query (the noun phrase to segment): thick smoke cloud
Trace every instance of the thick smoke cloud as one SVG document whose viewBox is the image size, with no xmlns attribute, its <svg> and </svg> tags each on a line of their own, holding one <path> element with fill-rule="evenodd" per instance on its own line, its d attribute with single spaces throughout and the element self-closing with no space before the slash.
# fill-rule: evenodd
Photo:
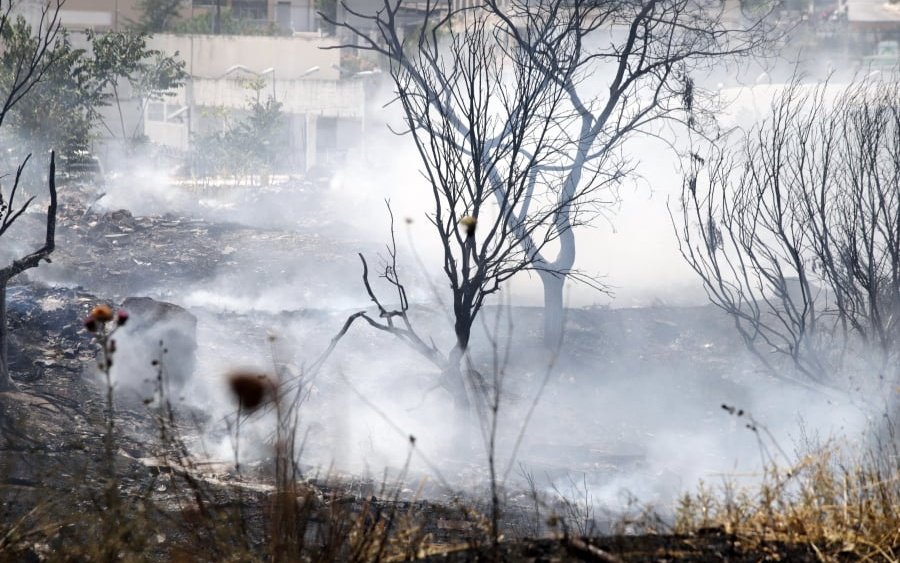
<svg viewBox="0 0 900 563">
<path fill-rule="evenodd" d="M 699 481 L 759 472 L 761 460 L 757 436 L 719 406 L 731 403 L 754 414 L 787 450 L 802 444 L 798 421 L 824 438 L 833 435 L 853 436 L 870 423 L 866 410 L 770 381 L 735 341 L 722 336 L 728 325 L 709 311 L 695 317 L 662 307 L 647 310 L 648 325 L 682 336 L 652 341 L 635 337 L 624 347 L 590 341 L 630 330 L 628 323 L 616 325 L 619 310 L 638 305 L 699 305 L 705 302 L 701 289 L 678 255 L 669 211 L 682 185 L 677 155 L 660 142 L 638 139 L 626 146 L 635 157 L 637 178 L 621 187 L 621 204 L 611 209 L 609 220 L 578 231 L 578 269 L 600 275 L 615 290 L 610 296 L 572 283 L 568 295 L 572 341 L 562 348 L 546 387 L 541 387 L 548 358 L 533 350 L 539 325 L 540 284 L 524 275 L 503 290 L 512 306 L 514 338 L 499 443 L 504 467 L 535 394 L 542 392 L 511 475 L 531 472 L 543 489 L 578 497 L 585 484 L 597 506 L 621 510 L 631 496 L 669 508 L 679 492 Z M 364 251 L 373 265 L 390 236 L 385 198 L 391 201 L 400 248 L 399 260 L 419 327 L 443 349 L 452 341 L 438 247 L 427 219 L 431 197 L 409 140 L 369 126 L 362 158 L 341 166 L 328 186 L 296 185 L 263 188 L 223 186 L 200 188 L 178 183 L 171 174 L 149 163 L 131 167 L 129 177 L 112 177 L 96 205 L 99 210 L 129 209 L 136 215 L 170 213 L 248 227 L 246 245 L 222 249 L 226 257 L 214 278 L 191 286 L 165 288 L 159 296 L 189 309 L 198 319 L 195 374 L 174 393 L 177 405 L 205 413 L 207 455 L 227 461 L 234 451 L 227 423 L 236 408 L 225 387 L 225 375 L 237 368 L 272 374 L 280 367 L 297 377 L 316 360 L 349 313 L 371 306 L 361 284 L 357 251 Z M 435 385 L 437 368 L 396 341 L 361 324 L 351 330 L 309 388 L 309 396 L 300 410 L 304 465 L 379 476 L 384 468 L 402 468 L 409 451 L 409 435 L 415 436 L 420 455 L 413 456 L 413 470 L 428 474 L 433 463 L 454 486 L 484 486 L 484 448 L 476 420 L 460 420 L 447 393 Z M 123 389 L 146 395 L 152 351 L 123 331 L 116 377 Z M 734 126 L 747 126 L 766 108 L 773 91 L 762 85 L 730 90 L 734 83 L 722 87 L 722 95 L 736 100 L 725 118 Z M 256 415 L 242 428 L 245 462 L 269 452 L 272 416 Z M 483 367 L 492 352 L 478 333 L 473 354 Z M 379 109 L 386 92 L 371 105 L 385 121 L 397 122 L 397 108 Z M 268 247 L 251 239 L 272 232 L 304 236 L 271 237 Z M 376 291 L 389 289 L 376 280 Z"/>
</svg>

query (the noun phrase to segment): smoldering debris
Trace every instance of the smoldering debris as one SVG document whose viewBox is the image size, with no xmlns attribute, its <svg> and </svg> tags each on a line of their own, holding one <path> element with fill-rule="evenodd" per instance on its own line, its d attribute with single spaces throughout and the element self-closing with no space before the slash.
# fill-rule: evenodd
<svg viewBox="0 0 900 563">
<path fill-rule="evenodd" d="M 355 252 L 372 247 L 370 242 L 331 239 L 314 230 L 286 231 L 250 227 L 236 223 L 213 222 L 193 216 L 173 214 L 138 216 L 125 209 L 106 211 L 100 206 L 87 207 L 93 192 L 89 187 L 74 185 L 66 188 L 67 196 L 59 212 L 55 262 L 32 272 L 32 277 L 48 284 L 90 288 L 94 293 L 122 298 L 132 295 L 152 295 L 180 299 L 191 293 L 188 288 L 195 288 L 198 305 L 210 304 L 203 292 L 212 289 L 221 301 L 220 308 L 242 309 L 248 293 L 254 291 L 260 296 L 275 285 L 283 285 L 285 294 L 303 295 L 311 303 L 325 303 L 336 296 L 334 283 L 325 274 L 346 271 L 347 287 L 357 282 Z M 285 300 L 279 311 L 296 308 L 296 301 Z M 304 290 L 299 293 L 294 289 L 299 286 Z"/>
<path fill-rule="evenodd" d="M 78 326 L 87 308 L 97 302 L 90 292 L 117 304 L 131 296 L 147 296 L 183 307 L 196 318 L 196 361 L 166 358 L 166 366 L 184 370 L 172 398 L 174 408 L 197 416 L 200 425 L 184 429 L 206 461 L 228 464 L 235 444 L 225 422 L 236 408 L 227 395 L 225 374 L 243 365 L 269 373 L 276 367 L 297 378 L 326 347 L 349 313 L 369 305 L 360 285 L 357 252 L 380 251 L 377 239 L 356 240 L 353 230 L 327 236 L 312 229 L 285 230 L 257 228 L 188 215 L 139 216 L 129 211 L 86 206 L 87 191 L 74 186 L 60 217 L 59 250 L 52 263 L 19 280 L 11 298 L 14 315 L 42 303 L 54 313 L 40 321 L 43 310 L 16 317 L 16 328 L 30 322 L 33 332 L 16 336 L 31 342 L 14 377 L 30 372 L 35 385 L 61 386 L 55 376 L 31 370 L 27 360 L 52 356 L 41 335 L 51 334 L 52 349 L 61 350 L 74 376 L 91 380 L 81 367 L 92 365 L 92 346 Z M 631 492 L 648 501 L 667 502 L 698 479 L 735 470 L 736 458 L 757 466 L 756 441 L 740 426 L 730 426 L 718 407 L 723 401 L 754 410 L 779 429 L 794 427 L 803 398 L 761 383 L 724 316 L 711 307 L 653 307 L 631 309 L 585 308 L 569 310 L 568 335 L 516 459 L 544 492 L 580 493 L 571 483 L 587 485 L 597 503 L 621 508 Z M 452 402 L 436 384 L 436 369 L 395 341 L 362 327 L 355 327 L 311 385 L 299 424 L 305 441 L 301 462 L 313 467 L 333 466 L 348 475 L 379 475 L 383 467 L 401 468 L 408 453 L 408 434 L 417 436 L 417 447 L 454 485 L 478 492 L 488 480 L 481 435 L 453 415 Z M 515 340 L 497 453 L 505 461 L 533 397 L 539 392 L 546 360 L 540 345 L 541 312 L 538 308 L 513 307 Z M 128 420 L 121 426 L 135 436 L 148 436 L 145 382 L 152 390 L 153 355 L 160 352 L 158 333 L 136 357 L 135 387 L 119 387 Z M 242 447 L 242 464 L 262 463 L 271 453 L 269 420 L 261 416 L 242 427 L 242 434 L 260 447 Z M 412 315 L 438 343 L 450 337 L 441 308 L 413 306 Z M 473 361 L 490 364 L 492 351 L 480 335 L 473 338 Z M 416 457 L 410 470 L 417 476 L 428 476 L 429 468 Z M 397 432 L 371 406 L 386 412 L 403 432 Z M 428 296 L 430 289 L 424 283 L 409 290 Z M 128 331 L 122 331 L 123 370 Z M 510 486 L 523 486 L 515 471 Z M 276 334 L 277 351 L 269 336 Z"/>
<path fill-rule="evenodd" d="M 46 369 L 58 366 L 68 369 L 80 371 L 84 362 L 91 356 L 90 342 L 85 338 L 81 320 L 96 301 L 95 297 L 80 289 L 54 288 L 31 284 L 9 286 L 7 295 L 10 365 L 13 374 L 21 381 L 46 383 L 43 373 Z"/>
</svg>

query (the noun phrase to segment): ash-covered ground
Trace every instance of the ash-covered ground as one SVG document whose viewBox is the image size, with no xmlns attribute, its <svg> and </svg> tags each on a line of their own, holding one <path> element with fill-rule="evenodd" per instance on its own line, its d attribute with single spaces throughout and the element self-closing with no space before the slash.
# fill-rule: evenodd
<svg viewBox="0 0 900 563">
<path fill-rule="evenodd" d="M 225 374 L 240 368 L 301 378 L 353 312 L 371 307 L 360 280 L 359 251 L 376 263 L 387 239 L 374 241 L 331 201 L 323 188 L 286 184 L 264 187 L 197 188 L 169 186 L 179 201 L 164 215 L 151 205 L 137 210 L 117 209 L 113 195 L 97 199 L 97 188 L 72 183 L 60 189 L 61 209 L 54 262 L 15 280 L 9 291 L 13 377 L 43 404 L 39 434 L 30 436 L 44 455 L 65 456 L 97 446 L 105 394 L 93 360 L 96 350 L 81 320 L 96 302 L 122 303 L 126 298 L 147 296 L 181 306 L 197 319 L 197 348 L 190 375 L 174 383 L 171 395 L 193 453 L 209 464 L 211 475 L 234 477 L 233 403 L 225 385 Z M 720 408 L 727 403 L 752 412 L 789 449 L 865 423 L 865 412 L 771 382 L 745 353 L 726 316 L 711 306 L 626 308 L 592 307 L 568 310 L 566 339 L 560 350 L 548 352 L 540 343 L 541 309 L 493 304 L 485 309 L 483 331 L 491 331 L 498 314 L 511 342 L 498 437 L 498 465 L 514 505 L 529 506 L 529 481 L 544 495 L 574 499 L 601 520 L 606 510 L 611 520 L 645 502 L 667 514 L 681 491 L 725 475 L 753 475 L 760 465 L 759 438 Z M 417 482 L 427 481 L 426 494 L 449 499 L 448 488 L 478 495 L 487 485 L 486 451 L 477 417 L 456 412 L 448 393 L 436 386 L 437 369 L 387 335 L 360 324 L 352 328 L 308 385 L 299 423 L 303 442 L 300 462 L 307 474 L 336 474 L 365 483 L 400 474 L 410 452 L 409 435 L 417 437 L 405 497 L 417 496 Z M 154 456 L 153 382 L 157 370 L 148 360 L 160 344 L 123 339 L 113 372 L 124 464 Z M 438 343 L 447 342 L 450 328 L 440 298 L 441 279 L 431 281 L 408 251 L 405 266 L 411 288 L 413 321 Z M 271 418 L 261 414 L 243 427 L 240 452 L 245 467 L 262 466 L 270 454 Z M 490 367 L 494 352 L 481 333 L 473 338 L 472 358 L 477 364 Z M 22 232 L 41 232 L 40 214 L 32 213 Z M 189 360 L 160 356 L 174 368 Z M 269 224 L 258 218 L 274 212 Z"/>
</svg>

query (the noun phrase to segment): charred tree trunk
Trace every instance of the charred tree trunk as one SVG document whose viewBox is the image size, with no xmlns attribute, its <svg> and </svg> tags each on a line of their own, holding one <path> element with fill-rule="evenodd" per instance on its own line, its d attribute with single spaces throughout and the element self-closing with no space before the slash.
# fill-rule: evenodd
<svg viewBox="0 0 900 563">
<path fill-rule="evenodd" d="M 455 326 L 454 326 L 457 343 L 448 355 L 447 367 L 442 372 L 442 386 L 452 395 L 455 407 L 461 411 L 467 411 L 470 406 L 467 388 L 466 388 L 469 369 L 466 363 L 466 354 L 470 338 L 472 320 L 468 311 L 457 308 L 455 315 Z"/>
<path fill-rule="evenodd" d="M 470 405 L 468 393 L 466 386 L 466 380 L 468 376 L 468 366 L 464 365 L 464 358 L 465 352 L 456 347 L 452 350 L 448 360 L 448 365 L 443 369 L 441 384 L 451 395 L 453 399 L 455 407 L 460 411 L 464 411 L 468 410 Z"/>
<path fill-rule="evenodd" d="M 566 281 L 569 274 L 573 270 L 576 254 L 575 239 L 570 220 L 570 210 L 566 209 L 564 212 L 560 212 L 557 221 L 560 248 L 556 259 L 552 262 L 539 262 L 538 274 L 543 286 L 544 294 L 544 345 L 548 350 L 555 351 L 561 346 L 564 334 L 565 325 L 564 290 Z M 580 180 L 575 176 L 569 179 L 573 186 Z"/>
<path fill-rule="evenodd" d="M 10 376 L 8 365 L 8 329 L 6 320 L 7 316 L 6 299 L 7 279 L 0 279 L 0 392 L 4 392 L 14 390 L 15 386 Z"/>
<path fill-rule="evenodd" d="M 452 397 L 454 406 L 458 411 L 463 412 L 467 411 L 470 405 L 465 383 L 466 371 L 459 361 L 454 362 L 452 358 L 450 362 L 441 375 L 441 385 Z"/>
<path fill-rule="evenodd" d="M 543 286 L 544 300 L 544 317 L 543 321 L 544 330 L 543 337 L 545 346 L 549 349 L 554 350 L 559 347 L 563 337 L 565 317 L 564 306 L 564 291 L 566 276 L 550 273 L 542 273 L 540 277 Z"/>
<path fill-rule="evenodd" d="M 16 388 L 9 373 L 8 352 L 8 333 L 6 295 L 8 282 L 17 275 L 29 269 L 39 266 L 41 261 L 50 261 L 49 257 L 55 247 L 55 236 L 57 201 L 57 196 L 55 180 L 55 153 L 51 153 L 51 158 L 48 185 L 50 196 L 50 202 L 47 209 L 45 243 L 40 249 L 17 260 L 13 260 L 11 264 L 0 269 L 0 391 L 10 391 Z M 20 210 L 3 218 L 1 232 L 5 233 L 28 206 L 30 199 Z M 16 191 L 24 162 L 16 177 L 12 193 Z"/>
</svg>

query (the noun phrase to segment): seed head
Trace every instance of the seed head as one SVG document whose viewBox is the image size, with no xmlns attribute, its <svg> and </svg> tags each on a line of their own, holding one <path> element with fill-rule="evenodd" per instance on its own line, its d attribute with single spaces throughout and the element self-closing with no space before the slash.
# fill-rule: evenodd
<svg viewBox="0 0 900 563">
<path fill-rule="evenodd" d="M 477 220 L 474 216 L 466 215 L 461 218 L 459 222 L 468 236 L 473 236 L 474 234 L 477 223 Z"/>
<path fill-rule="evenodd" d="M 90 316 L 94 318 L 97 322 L 101 323 L 105 323 L 113 320 L 114 316 L 112 308 L 105 304 L 101 304 L 94 307 L 91 312 Z"/>
<path fill-rule="evenodd" d="M 249 412 L 255 410 L 271 398 L 274 390 L 270 380 L 265 374 L 261 374 L 244 372 L 238 372 L 230 375 L 228 379 L 230 389 L 234 395 L 242 409 Z"/>
</svg>

